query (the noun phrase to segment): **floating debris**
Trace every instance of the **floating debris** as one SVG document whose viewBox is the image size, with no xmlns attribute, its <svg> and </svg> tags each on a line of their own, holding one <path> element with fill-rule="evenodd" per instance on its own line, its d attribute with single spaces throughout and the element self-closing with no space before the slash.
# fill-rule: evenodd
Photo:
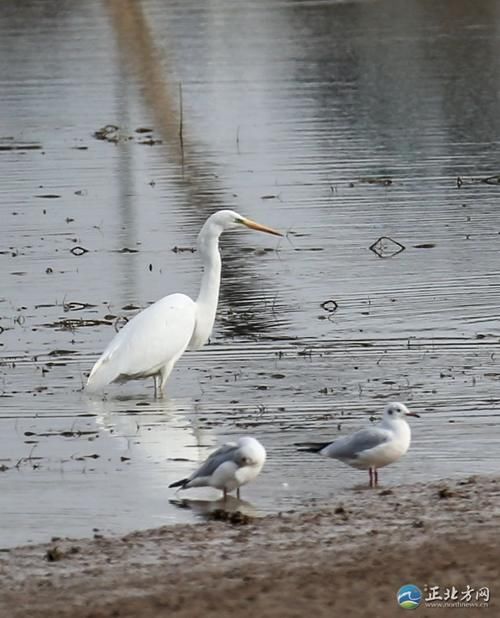
<svg viewBox="0 0 500 618">
<path fill-rule="evenodd" d="M 324 301 L 320 306 L 326 311 L 330 313 L 331 313 L 335 312 L 338 308 L 338 303 L 332 299 L 331 299 Z"/>
<path fill-rule="evenodd" d="M 81 246 L 76 246 L 71 249 L 70 250 L 71 253 L 76 256 L 80 256 L 88 252 L 89 252 L 89 250 Z"/>
<path fill-rule="evenodd" d="M 500 184 L 500 174 L 496 175 L 495 175 L 482 179 L 482 181 L 483 183 L 496 185 Z"/>
<path fill-rule="evenodd" d="M 385 258 L 392 257 L 404 251 L 406 247 L 397 241 L 394 240 L 389 237 L 382 236 L 375 241 L 369 248 L 372 251 L 380 258 Z"/>
<path fill-rule="evenodd" d="M 239 250 L 243 253 L 251 253 L 255 255 L 263 255 L 267 253 L 275 252 L 276 250 L 273 248 L 265 247 L 267 248 L 261 248 L 257 249 L 253 247 L 241 247 Z M 293 249 L 296 250 L 300 250 L 298 249 Z"/>
<path fill-rule="evenodd" d="M 134 135 L 128 135 L 121 131 L 119 126 L 111 124 L 108 124 L 95 131 L 93 135 L 94 138 L 102 141 L 106 141 L 112 143 L 124 142 L 134 140 Z M 164 143 L 161 139 L 155 138 L 151 135 L 148 135 L 139 139 L 135 140 L 137 144 L 153 146 Z M 151 134 L 153 130 L 146 127 L 140 127 L 135 129 L 135 133 L 141 136 L 145 134 Z"/>
<path fill-rule="evenodd" d="M 164 142 L 160 139 L 155 139 L 151 137 L 148 138 L 137 142 L 138 144 L 143 145 L 147 145 L 152 146 L 161 144 Z"/>
<path fill-rule="evenodd" d="M 310 349 L 304 348 L 304 349 L 297 352 L 297 356 L 308 357 L 312 357 L 312 350 Z"/>
<path fill-rule="evenodd" d="M 95 131 L 93 134 L 93 137 L 99 140 L 107 141 L 112 143 L 116 143 L 120 140 L 119 133 L 119 127 L 115 125 L 109 124 Z"/>
<path fill-rule="evenodd" d="M 30 437 L 34 436 L 39 437 L 50 437 L 54 436 L 63 437 L 67 437 L 71 438 L 92 435 L 98 436 L 99 431 L 81 430 L 75 430 L 77 431 L 69 430 L 63 430 L 65 431 L 53 432 L 48 432 L 38 433 L 30 431 L 25 431 L 23 436 Z"/>
<path fill-rule="evenodd" d="M 463 186 L 479 184 L 500 185 L 500 174 L 490 175 L 492 176 L 482 177 L 478 177 L 476 178 L 472 177 L 468 178 L 458 176 L 456 180 L 456 185 L 459 190 Z"/>
<path fill-rule="evenodd" d="M 44 199 L 56 199 L 61 198 L 61 195 L 57 194 L 38 194 L 40 195 L 36 195 L 33 197 Z"/>
<path fill-rule="evenodd" d="M 56 357 L 60 356 L 64 356 L 68 355 L 75 354 L 78 352 L 74 350 L 56 349 L 48 353 L 48 356 Z"/>
<path fill-rule="evenodd" d="M 183 247 L 175 246 L 172 248 L 172 252 L 176 253 L 189 252 L 194 253 L 196 250 L 196 248 L 192 247 Z"/>
<path fill-rule="evenodd" d="M 37 150 L 41 150 L 42 146 L 41 144 L 30 142 L 32 143 L 4 143 L 4 141 L 9 140 L 14 138 L 1 138 L 2 143 L 0 143 L 0 151 L 16 151 Z"/>
<path fill-rule="evenodd" d="M 85 327 L 93 327 L 103 325 L 111 326 L 113 322 L 103 319 L 84 319 L 80 318 L 78 319 L 65 319 L 50 323 L 41 324 L 44 328 L 52 328 L 65 331 L 66 330 L 72 331 L 78 328 Z M 62 350 L 63 354 L 73 354 L 77 352 L 71 351 L 71 352 Z M 48 355 L 57 355 L 52 352 Z"/>
<path fill-rule="evenodd" d="M 116 250 L 117 253 L 124 253 L 122 254 L 128 253 L 130 254 L 137 253 L 140 251 L 136 249 L 127 248 L 129 247 L 125 247 L 119 250 Z"/>
<path fill-rule="evenodd" d="M 126 325 L 129 320 L 126 316 L 121 316 L 117 317 L 113 324 L 115 331 L 117 332 Z"/>
<path fill-rule="evenodd" d="M 359 179 L 359 182 L 364 183 L 378 185 L 387 187 L 388 186 L 392 185 L 393 183 L 392 179 L 389 177 L 384 176 L 382 177 L 364 177 Z"/>
<path fill-rule="evenodd" d="M 63 308 L 65 312 L 72 311 L 79 311 L 84 309 L 93 308 L 97 306 L 93 304 L 72 301 L 72 302 L 63 303 Z"/>
</svg>

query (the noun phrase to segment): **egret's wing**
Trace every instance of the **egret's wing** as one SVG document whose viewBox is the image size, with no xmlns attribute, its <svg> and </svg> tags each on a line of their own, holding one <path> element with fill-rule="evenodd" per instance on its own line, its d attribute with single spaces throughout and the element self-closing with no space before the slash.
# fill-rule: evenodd
<svg viewBox="0 0 500 618">
<path fill-rule="evenodd" d="M 87 386 L 96 390 L 122 377 L 145 377 L 156 374 L 159 369 L 171 361 L 176 361 L 185 350 L 192 336 L 196 318 L 195 304 L 189 297 L 182 294 L 172 294 L 161 299 L 138 314 L 123 327 L 107 347 L 92 369 Z"/>
<path fill-rule="evenodd" d="M 374 448 L 390 440 L 392 435 L 387 430 L 376 427 L 362 429 L 349 436 L 346 436 L 336 440 L 322 450 L 321 453 L 329 457 L 340 459 L 355 459 L 363 452 Z"/>
<path fill-rule="evenodd" d="M 238 445 L 234 443 L 227 443 L 222 446 L 211 454 L 205 461 L 191 476 L 189 480 L 192 480 L 196 478 L 206 477 L 210 477 L 220 465 L 230 460 L 240 466 L 241 457 L 240 453 L 240 449 Z"/>
</svg>

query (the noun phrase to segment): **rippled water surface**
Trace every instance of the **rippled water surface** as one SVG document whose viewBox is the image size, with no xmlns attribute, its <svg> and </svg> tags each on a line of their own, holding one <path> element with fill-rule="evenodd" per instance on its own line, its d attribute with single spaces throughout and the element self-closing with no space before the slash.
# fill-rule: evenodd
<svg viewBox="0 0 500 618">
<path fill-rule="evenodd" d="M 366 424 L 390 400 L 403 400 L 423 416 L 413 424 L 413 445 L 405 459 L 380 473 L 385 485 L 498 470 L 500 247 L 499 185 L 481 180 L 498 174 L 499 131 L 500 13 L 497 1 L 316 2 L 252 0 L 244 2 L 89 0 L 32 1 L 0 4 L 0 200 L 2 220 L 0 255 L 0 547 L 59 536 L 115 532 L 198 519 L 196 512 L 174 506 L 168 484 L 186 474 L 220 442 L 248 432 L 263 440 L 269 459 L 259 480 L 242 494 L 260 514 L 301 507 L 347 493 L 367 481 L 365 473 L 293 449 L 294 441 L 333 438 Z M 196 296 L 201 266 L 191 249 L 205 217 L 220 208 L 230 208 L 288 233 L 284 240 L 245 231 L 222 236 L 224 268 L 218 314 L 210 345 L 181 359 L 169 380 L 168 399 L 154 401 L 152 380 L 110 388 L 107 400 L 91 399 L 81 392 L 86 373 L 115 332 L 116 320 L 175 290 Z M 404 247 L 385 241 L 380 257 L 369 247 L 384 236 Z M 215 492 L 199 491 L 191 497 L 214 498 Z"/>
</svg>

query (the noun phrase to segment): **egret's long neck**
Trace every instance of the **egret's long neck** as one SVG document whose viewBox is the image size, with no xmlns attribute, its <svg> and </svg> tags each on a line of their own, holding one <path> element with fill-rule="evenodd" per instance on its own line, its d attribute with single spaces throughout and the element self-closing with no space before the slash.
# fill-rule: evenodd
<svg viewBox="0 0 500 618">
<path fill-rule="evenodd" d="M 195 348 L 201 347 L 208 339 L 211 333 L 215 319 L 218 301 L 221 275 L 221 259 L 218 246 L 220 231 L 211 229 L 203 229 L 198 238 L 198 252 L 203 265 L 203 271 L 199 294 L 196 301 L 197 311 L 196 327 L 190 347 Z"/>
<path fill-rule="evenodd" d="M 204 238 L 200 238 L 198 242 L 198 249 L 201 260 L 203 264 L 203 271 L 199 294 L 196 302 L 200 305 L 203 305 L 205 309 L 213 309 L 214 315 L 217 307 L 219 293 L 221 273 L 221 259 L 218 246 L 219 240 L 219 235 L 211 235 Z"/>
</svg>

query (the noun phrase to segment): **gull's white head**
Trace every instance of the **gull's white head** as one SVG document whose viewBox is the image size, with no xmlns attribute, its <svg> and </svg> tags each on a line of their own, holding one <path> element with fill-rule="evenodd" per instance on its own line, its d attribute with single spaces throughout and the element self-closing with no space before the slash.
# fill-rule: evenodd
<svg viewBox="0 0 500 618">
<path fill-rule="evenodd" d="M 252 437 L 243 437 L 238 440 L 240 459 L 243 465 L 248 466 L 262 467 L 266 459 L 266 452 L 264 447 L 259 441 Z"/>
<path fill-rule="evenodd" d="M 417 413 L 409 411 L 409 410 L 403 403 L 397 402 L 393 402 L 388 404 L 384 410 L 384 419 L 389 421 L 403 418 L 406 416 L 411 416 L 419 418 L 419 416 Z"/>
</svg>

